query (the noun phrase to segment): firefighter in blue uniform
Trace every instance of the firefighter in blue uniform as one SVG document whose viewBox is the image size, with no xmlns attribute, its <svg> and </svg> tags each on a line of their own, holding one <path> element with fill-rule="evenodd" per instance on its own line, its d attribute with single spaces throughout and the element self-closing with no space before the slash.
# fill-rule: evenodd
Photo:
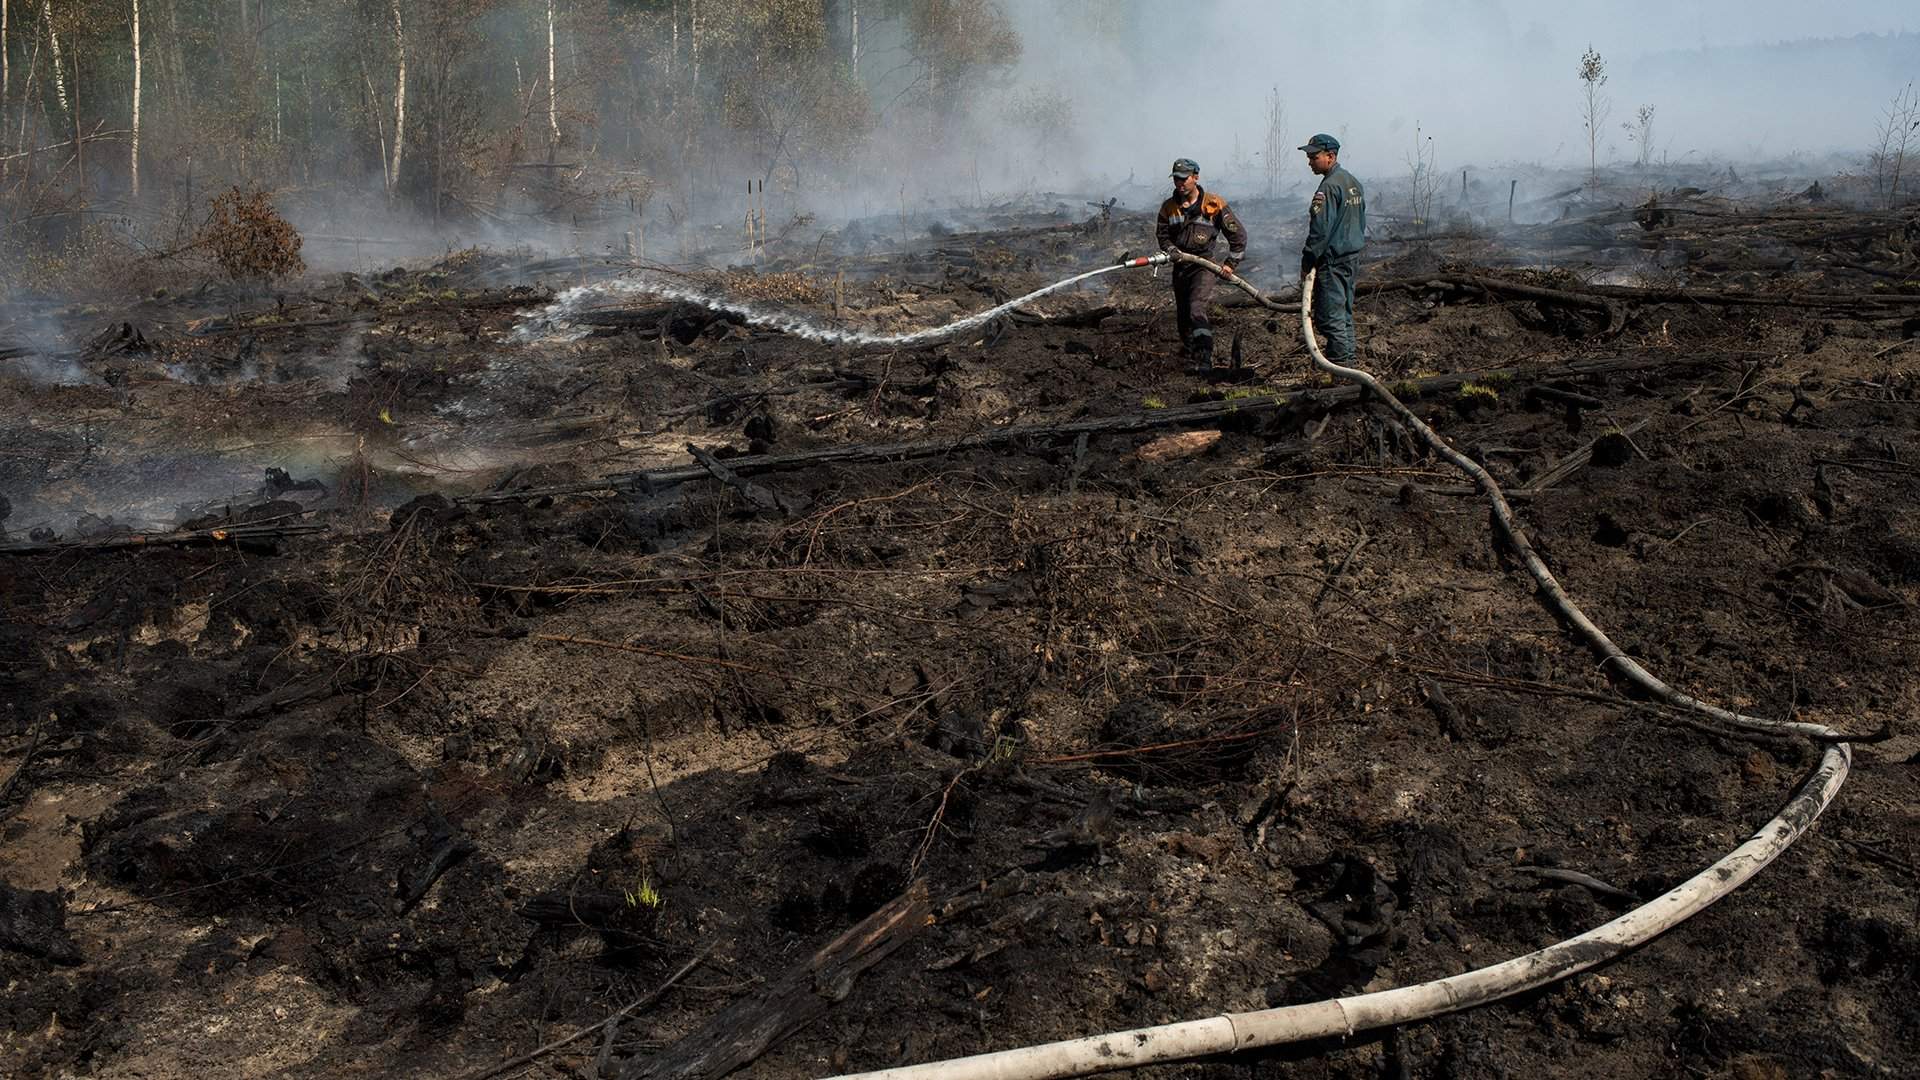
<svg viewBox="0 0 1920 1080">
<path fill-rule="evenodd" d="M 1302 278 L 1310 271 L 1317 271 L 1312 300 L 1314 326 L 1327 337 L 1326 356 L 1336 363 L 1351 365 L 1355 356 L 1353 307 L 1355 268 L 1364 243 L 1365 203 L 1363 186 L 1337 161 L 1341 143 L 1329 134 L 1316 134 L 1299 149 L 1305 152 L 1310 170 L 1323 179 L 1312 197 L 1307 238 L 1302 252 L 1301 271 Z"/>
<path fill-rule="evenodd" d="M 1175 249 L 1209 259 L 1217 237 L 1224 234 L 1228 243 L 1227 257 L 1220 264 L 1230 274 L 1245 257 L 1248 233 L 1222 197 L 1205 191 L 1199 183 L 1199 166 L 1190 158 L 1179 158 L 1172 165 L 1173 193 L 1159 208 L 1156 225 L 1156 242 L 1161 251 Z M 1207 311 L 1217 277 L 1210 271 L 1190 264 L 1176 264 L 1171 271 L 1179 335 L 1193 370 L 1204 375 L 1211 372 L 1213 363 L 1213 332 Z"/>
</svg>

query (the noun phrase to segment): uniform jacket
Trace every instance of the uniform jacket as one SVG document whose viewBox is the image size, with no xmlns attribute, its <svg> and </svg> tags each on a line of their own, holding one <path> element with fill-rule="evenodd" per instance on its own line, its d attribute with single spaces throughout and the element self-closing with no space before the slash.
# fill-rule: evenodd
<svg viewBox="0 0 1920 1080">
<path fill-rule="evenodd" d="M 1337 166 L 1324 176 L 1311 201 L 1308 233 L 1302 255 L 1302 267 L 1313 267 L 1329 259 L 1337 259 L 1357 254 L 1364 246 L 1365 216 L 1365 199 L 1362 184 L 1344 168 Z"/>
<path fill-rule="evenodd" d="M 1228 262 L 1233 265 L 1244 259 L 1248 233 L 1223 198 L 1201 189 L 1194 203 L 1183 209 L 1181 196 L 1176 195 L 1164 201 L 1157 215 L 1156 242 L 1162 251 L 1176 247 L 1189 254 L 1207 256 L 1213 247 L 1217 235 L 1224 234 L 1228 242 Z"/>
</svg>

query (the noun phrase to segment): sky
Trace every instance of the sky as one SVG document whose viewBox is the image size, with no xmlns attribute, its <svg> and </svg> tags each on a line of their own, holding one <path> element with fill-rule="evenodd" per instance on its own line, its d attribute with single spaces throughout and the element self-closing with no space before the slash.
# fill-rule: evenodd
<svg viewBox="0 0 1920 1080">
<path fill-rule="evenodd" d="M 1107 18 L 1102 37 L 1075 28 L 1094 0 L 1006 0 L 1027 44 L 1019 75 L 1022 85 L 1055 86 L 1075 100 L 1075 162 L 1061 169 L 1060 187 L 1160 169 L 1175 156 L 1192 156 L 1224 173 L 1238 137 L 1244 161 L 1263 149 L 1267 94 L 1277 87 L 1286 109 L 1289 150 L 1319 130 L 1342 137 L 1348 166 L 1403 172 L 1419 126 L 1443 169 L 1522 162 L 1585 167 L 1588 152 L 1576 70 L 1589 45 L 1606 59 L 1611 108 L 1596 149 L 1601 162 L 1632 158 L 1637 150 L 1621 128 L 1642 104 L 1654 106 L 1654 159 L 1758 161 L 1793 155 L 1864 154 L 1886 102 L 1909 80 L 1920 80 L 1920 3 L 1885 0 L 1815 3 L 1798 0 L 1625 0 L 1553 6 L 1501 0 L 1350 0 L 1338 5 L 1250 0 L 1121 3 L 1130 16 Z"/>
</svg>

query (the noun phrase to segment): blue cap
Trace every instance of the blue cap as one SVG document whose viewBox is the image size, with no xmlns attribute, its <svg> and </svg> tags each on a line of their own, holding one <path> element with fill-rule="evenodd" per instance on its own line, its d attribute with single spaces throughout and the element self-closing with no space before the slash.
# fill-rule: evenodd
<svg viewBox="0 0 1920 1080">
<path fill-rule="evenodd" d="M 1338 153 L 1340 149 L 1340 142 L 1330 134 L 1320 133 L 1311 137 L 1308 142 L 1298 148 L 1309 153 L 1323 151 Z"/>
<path fill-rule="evenodd" d="M 1200 171 L 1199 165 L 1192 158 L 1179 158 L 1174 161 L 1172 167 L 1170 176 L 1183 178 L 1196 174 Z"/>
</svg>

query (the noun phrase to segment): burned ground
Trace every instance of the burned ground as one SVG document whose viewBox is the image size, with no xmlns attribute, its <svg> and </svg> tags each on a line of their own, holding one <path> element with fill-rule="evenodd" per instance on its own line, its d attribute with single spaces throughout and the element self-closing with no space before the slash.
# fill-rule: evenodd
<svg viewBox="0 0 1920 1080">
<path fill-rule="evenodd" d="M 6 756 L 0 914 L 8 1073 L 106 1076 L 467 1075 L 595 1023 L 701 958 L 656 1004 L 516 1070 L 527 1075 L 638 1075 L 711 1016 L 779 982 L 817 948 L 922 882 L 932 918 L 743 1075 L 794 1076 L 903 1063 L 1416 982 L 1502 960 L 1593 926 L 1699 870 L 1773 814 L 1816 756 L 1810 746 L 1706 732 L 1628 698 L 1558 626 L 1489 535 L 1485 506 L 1386 417 L 1309 374 L 1294 319 L 1228 302 L 1219 323 L 1263 378 L 1219 387 L 1179 373 L 1163 280 L 1112 276 L 952 342 L 908 351 L 819 345 L 678 304 L 595 313 L 584 338 L 515 337 L 520 313 L 612 266 L 467 253 L 426 269 L 322 281 L 275 304 L 205 292 L 67 316 L 124 327 L 63 358 L 69 385 L 27 384 L 0 437 L 13 555 L 0 563 Z M 1362 274 L 1361 357 L 1444 433 L 1496 472 L 1565 586 L 1632 656 L 1701 698 L 1891 738 L 1858 746 L 1855 775 L 1813 833 L 1733 897 L 1627 958 L 1554 987 L 1380 1038 L 1159 1070 L 1168 1075 L 1904 1075 L 1920 1068 L 1913 658 L 1920 649 L 1920 404 L 1913 216 L 1693 206 L 1646 229 L 1630 210 L 1458 244 L 1392 245 Z M 1074 226 L 1031 217 L 891 253 L 706 275 L 727 296 L 882 329 L 931 326 L 1112 258 L 1139 222 Z M 778 469 L 782 454 L 942 439 L 961 448 Z M 1003 425 L 1064 425 L 1133 417 L 1088 435 L 963 442 Z M 1580 242 L 1607 275 L 1511 269 Z M 663 483 L 694 445 L 732 478 Z M 1168 429 L 1221 434 L 1162 444 Z"/>
</svg>

